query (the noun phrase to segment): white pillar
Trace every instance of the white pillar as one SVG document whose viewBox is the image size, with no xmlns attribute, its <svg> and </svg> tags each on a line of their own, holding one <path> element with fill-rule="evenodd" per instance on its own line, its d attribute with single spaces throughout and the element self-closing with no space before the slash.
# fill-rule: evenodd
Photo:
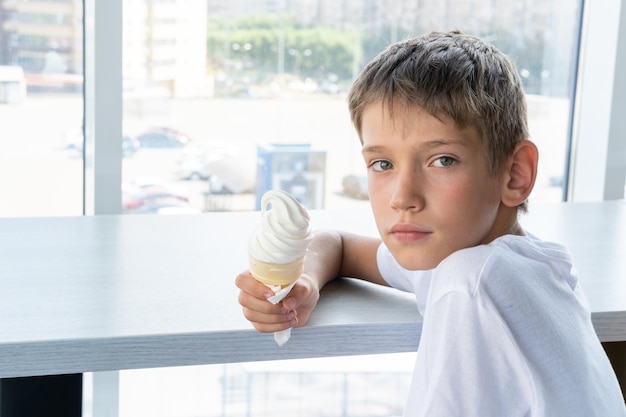
<svg viewBox="0 0 626 417">
<path fill-rule="evenodd" d="M 608 0 L 600 2 L 586 1 L 585 6 L 578 82 L 577 101 L 574 130 L 568 193 L 568 201 L 597 201 L 624 198 L 624 181 L 626 174 L 626 108 L 624 104 L 626 93 L 626 13 L 619 0 Z"/>
</svg>

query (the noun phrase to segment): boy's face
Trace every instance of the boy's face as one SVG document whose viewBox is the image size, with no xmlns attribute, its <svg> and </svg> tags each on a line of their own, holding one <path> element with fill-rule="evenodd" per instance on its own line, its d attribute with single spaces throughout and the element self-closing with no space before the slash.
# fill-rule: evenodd
<svg viewBox="0 0 626 417">
<path fill-rule="evenodd" d="M 457 250 L 490 242 L 497 237 L 510 232 L 516 221 L 516 212 L 501 205 L 501 193 L 506 180 L 504 174 L 490 175 L 486 150 L 476 129 L 472 127 L 460 129 L 450 120 L 436 118 L 419 108 L 405 109 L 394 108 L 394 119 L 379 101 L 368 106 L 363 115 L 361 132 L 363 144 L 362 152 L 368 171 L 368 186 L 370 200 L 380 235 L 400 265 L 411 270 L 434 268 L 446 257 Z"/>
</svg>

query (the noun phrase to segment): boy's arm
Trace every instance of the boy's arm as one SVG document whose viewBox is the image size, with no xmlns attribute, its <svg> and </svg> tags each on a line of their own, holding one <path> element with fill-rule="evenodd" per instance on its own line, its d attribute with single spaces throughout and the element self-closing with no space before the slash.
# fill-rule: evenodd
<svg viewBox="0 0 626 417">
<path fill-rule="evenodd" d="M 317 231 L 307 253 L 304 271 L 305 275 L 312 277 L 319 290 L 328 282 L 337 277 L 351 277 L 361 279 L 382 285 L 388 285 L 382 277 L 378 269 L 377 260 L 377 250 L 381 243 L 380 239 L 338 231 Z"/>
<path fill-rule="evenodd" d="M 272 293 L 267 287 L 257 281 L 246 271 L 237 276 L 236 285 L 240 288 L 239 301 L 243 308 L 244 315 L 258 331 L 273 332 L 296 326 L 304 325 L 318 302 L 320 291 L 326 283 L 337 277 L 354 277 L 383 285 L 387 285 L 378 271 L 376 255 L 380 243 L 379 239 L 332 231 L 317 231 L 307 253 L 303 275 L 298 280 L 288 296 L 280 304 L 272 305 L 267 299 Z"/>
</svg>

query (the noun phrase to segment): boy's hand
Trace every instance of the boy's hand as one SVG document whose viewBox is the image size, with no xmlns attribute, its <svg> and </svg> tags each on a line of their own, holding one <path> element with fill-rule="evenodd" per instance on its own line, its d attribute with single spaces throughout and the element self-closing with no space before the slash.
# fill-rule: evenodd
<svg viewBox="0 0 626 417">
<path fill-rule="evenodd" d="M 244 317 L 249 320 L 257 331 L 264 332 L 274 332 L 293 327 L 299 327 L 305 324 L 319 299 L 319 291 L 313 281 L 308 275 L 304 274 L 299 278 L 289 294 L 280 303 L 273 305 L 266 299 L 274 294 L 269 288 L 252 277 L 248 270 L 236 276 L 235 284 L 240 290 L 238 301 L 242 305 Z"/>
</svg>

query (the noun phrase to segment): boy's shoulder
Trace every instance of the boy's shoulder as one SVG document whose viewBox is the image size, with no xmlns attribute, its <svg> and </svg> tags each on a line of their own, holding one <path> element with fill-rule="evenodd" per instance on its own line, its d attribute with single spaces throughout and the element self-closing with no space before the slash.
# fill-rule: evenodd
<svg viewBox="0 0 626 417">
<path fill-rule="evenodd" d="M 566 248 L 556 243 L 542 241 L 531 235 L 523 236 L 505 235 L 487 244 L 466 248 L 455 252 L 442 261 L 435 270 L 433 280 L 434 285 L 431 291 L 431 297 L 437 297 L 451 291 L 462 291 L 474 296 L 484 289 L 504 289 L 508 292 L 522 290 L 526 287 L 532 286 L 537 287 L 537 282 L 541 282 L 549 275 L 560 282 L 563 278 L 572 289 L 575 285 L 577 280 L 571 274 L 572 266 L 571 259 Z"/>
<path fill-rule="evenodd" d="M 513 235 L 509 234 L 501 236 L 489 243 L 466 248 L 456 251 L 443 260 L 437 268 L 441 270 L 450 271 L 459 270 L 464 271 L 469 266 L 482 268 L 485 263 L 493 263 L 509 265 L 519 260 L 547 263 L 560 262 L 571 263 L 571 259 L 567 248 L 561 244 L 542 240 L 531 234 L 521 235 Z"/>
</svg>

